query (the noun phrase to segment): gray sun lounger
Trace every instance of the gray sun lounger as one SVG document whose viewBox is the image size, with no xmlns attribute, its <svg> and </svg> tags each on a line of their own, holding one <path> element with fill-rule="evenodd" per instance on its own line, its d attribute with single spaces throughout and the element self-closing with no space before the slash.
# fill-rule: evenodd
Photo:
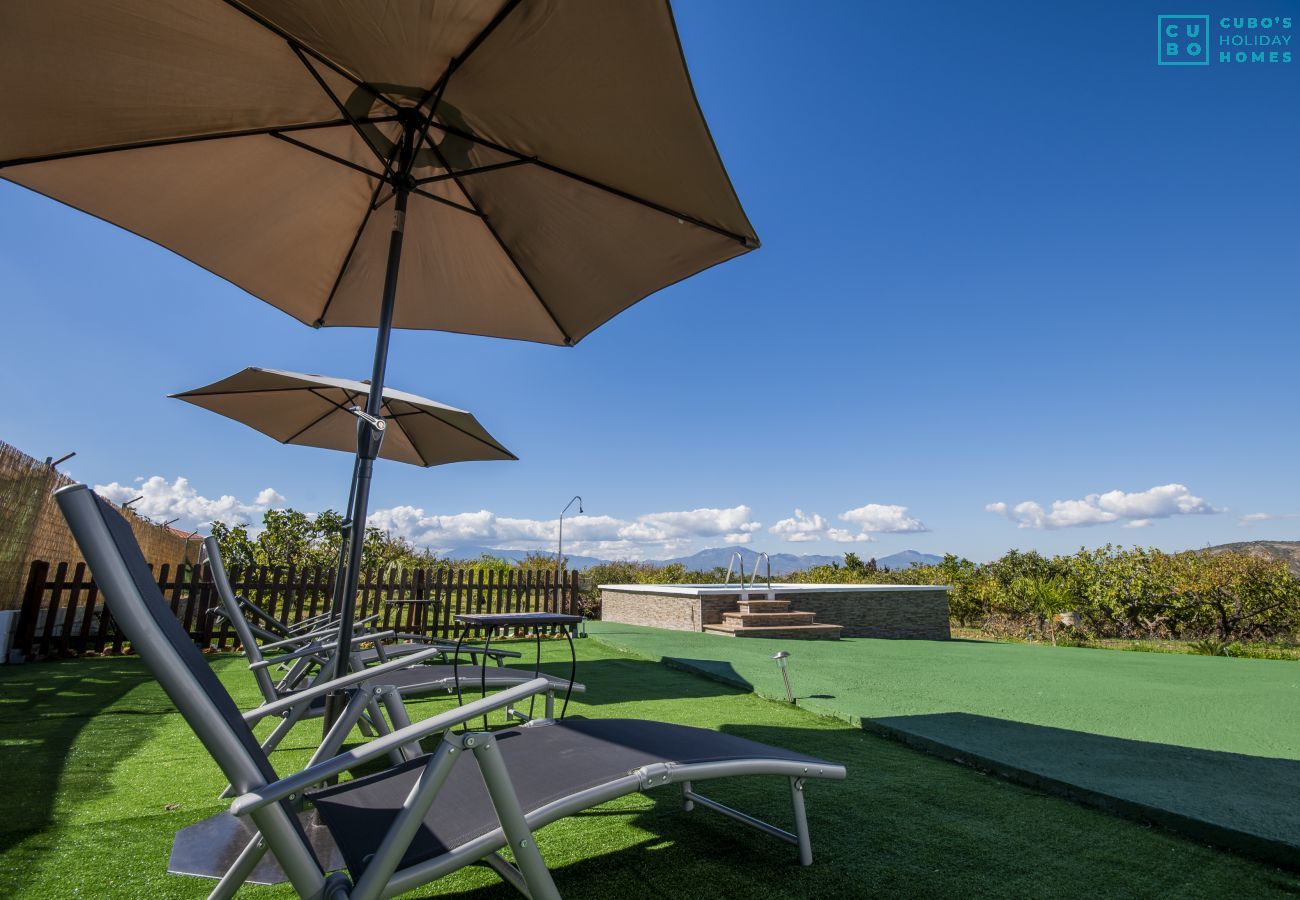
<svg viewBox="0 0 1300 900">
<path fill-rule="evenodd" d="M 291 697 L 313 683 L 309 673 L 332 672 L 331 657 L 339 649 L 328 640 L 335 632 L 331 627 L 273 643 L 259 643 L 257 628 L 244 614 L 245 601 L 235 595 L 216 541 L 210 537 L 204 542 L 209 570 L 221 605 L 241 645 L 264 701 L 271 703 Z M 548 683 L 544 699 L 545 716 L 553 719 L 556 691 L 564 692 L 566 700 L 571 692 L 585 692 L 585 685 L 531 671 L 500 666 L 487 666 L 485 656 L 481 666 L 426 663 L 390 672 L 383 677 L 383 687 L 395 689 L 400 698 L 458 694 L 458 679 L 461 690 L 475 686 L 495 690 L 522 684 L 545 676 Z M 325 699 L 322 695 L 311 702 L 292 708 L 261 745 L 269 754 L 298 722 L 325 714 Z M 354 636 L 354 643 L 383 641 L 391 632 L 363 632 Z M 377 720 L 378 708 L 372 704 L 369 716 L 360 720 L 363 728 L 368 725 L 384 732 L 382 722 Z M 278 681 L 273 680 L 269 670 L 281 662 L 290 666 L 287 676 Z M 352 670 L 365 671 L 365 659 L 353 653 L 350 661 Z M 531 717 L 510 707 L 506 714 L 526 721 Z M 419 650 L 437 649 L 442 653 L 451 652 L 447 646 L 436 644 Z M 278 656 L 267 656 L 265 651 L 287 648 L 288 652 Z"/>
<path fill-rule="evenodd" d="M 226 572 L 219 544 L 213 536 L 203 540 L 203 560 L 209 562 L 222 605 L 209 612 L 221 619 L 229 620 L 239 610 L 264 650 L 285 647 L 301 647 L 332 633 L 337 627 L 327 612 L 290 624 L 243 596 L 236 594 Z M 456 642 L 415 633 L 386 633 L 386 640 L 398 640 L 406 643 L 388 644 L 376 641 L 374 648 L 353 650 L 353 663 L 365 665 L 386 661 L 433 646 L 442 647 L 448 656 L 456 649 Z M 480 656 L 487 655 L 499 666 L 505 658 L 519 658 L 520 652 L 500 648 L 486 649 L 470 644 L 461 647 L 461 653 L 469 657 L 472 665 L 477 665 Z M 359 634 L 378 618 L 377 614 L 359 621 L 354 626 Z"/>
<path fill-rule="evenodd" d="M 679 784 L 684 808 L 706 807 L 797 846 L 801 864 L 813 861 L 803 800 L 806 780 L 845 778 L 843 766 L 731 735 L 667 723 L 620 719 L 552 721 L 492 732 L 454 731 L 488 712 L 546 691 L 547 681 L 537 679 L 445 712 L 340 754 L 343 736 L 336 725 L 304 771 L 281 779 L 249 728 L 260 712 L 243 715 L 167 605 L 125 520 L 82 484 L 57 490 L 56 498 L 119 626 L 236 790 L 230 813 L 251 822 L 251 833 L 210 896 L 231 897 L 268 850 L 299 896 L 332 900 L 371 900 L 398 895 L 472 863 L 485 863 L 532 900 L 560 897 L 532 834 L 549 823 L 622 795 Z M 791 833 L 710 800 L 694 790 L 699 781 L 742 775 L 771 775 L 789 779 L 796 829 Z M 408 759 L 390 769 L 331 786 L 327 782 L 391 751 L 401 751 Z M 294 703 L 365 682 L 366 671 L 308 688 Z M 327 873 L 308 834 L 333 845 L 347 870 Z M 367 672 L 381 672 L 409 664 L 399 659 Z M 363 703 L 365 690 L 352 690 L 349 707 Z M 499 855 L 509 846 L 514 863 Z"/>
</svg>

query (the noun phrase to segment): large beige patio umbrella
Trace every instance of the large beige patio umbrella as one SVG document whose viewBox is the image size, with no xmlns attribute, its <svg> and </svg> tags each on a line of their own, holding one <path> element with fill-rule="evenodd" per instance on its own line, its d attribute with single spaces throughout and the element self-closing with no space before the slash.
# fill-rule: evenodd
<svg viewBox="0 0 1300 900">
<path fill-rule="evenodd" d="M 308 324 L 378 327 L 367 414 L 377 416 L 391 327 L 428 328 L 570 345 L 647 294 L 757 246 L 758 241 L 727 178 L 694 95 L 667 0 L 43 0 L 4 0 L 0 10 L 0 175 L 158 242 Z M 383 434 L 360 419 L 351 522 L 365 523 L 372 465 Z M 353 540 L 343 599 L 343 646 L 347 645 L 362 542 Z"/>
<path fill-rule="evenodd" d="M 256 367 L 250 367 L 206 386 L 170 395 L 242 423 L 283 443 L 352 452 L 356 444 L 356 418 L 352 410 L 365 403 L 371 390 L 368 383 L 339 378 Z M 516 460 L 516 456 L 496 440 L 470 412 L 385 386 L 380 411 L 385 437 L 379 451 L 379 457 L 424 467 L 467 461 Z"/>
</svg>

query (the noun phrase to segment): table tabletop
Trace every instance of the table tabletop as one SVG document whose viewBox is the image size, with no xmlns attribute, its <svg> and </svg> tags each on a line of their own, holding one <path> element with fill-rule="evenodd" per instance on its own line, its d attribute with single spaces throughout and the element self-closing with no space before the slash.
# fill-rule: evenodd
<svg viewBox="0 0 1300 900">
<path fill-rule="evenodd" d="M 582 617 L 577 615 L 548 612 L 520 612 L 516 613 L 480 614 L 457 614 L 453 617 L 459 623 L 488 627 L 511 626 L 540 626 L 576 624 L 582 621 Z"/>
</svg>

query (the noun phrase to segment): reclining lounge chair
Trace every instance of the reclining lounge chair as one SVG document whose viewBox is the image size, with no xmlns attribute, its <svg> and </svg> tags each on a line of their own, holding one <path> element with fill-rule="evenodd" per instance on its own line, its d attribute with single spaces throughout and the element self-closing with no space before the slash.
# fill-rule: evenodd
<svg viewBox="0 0 1300 900">
<path fill-rule="evenodd" d="M 336 629 L 327 627 L 275 642 L 259 644 L 257 631 L 266 634 L 245 616 L 245 608 L 254 606 L 234 593 L 216 540 L 210 537 L 204 543 L 211 577 L 224 614 L 241 644 L 261 694 L 268 704 L 296 695 L 312 683 L 311 672 L 333 672 L 332 657 L 339 649 L 328 641 Z M 500 663 L 503 655 L 519 656 L 515 651 L 489 650 L 499 664 L 489 667 L 485 656 L 480 667 L 428 663 L 388 672 L 383 679 L 383 687 L 395 689 L 400 699 L 458 694 L 457 678 L 462 687 L 468 684 L 494 690 L 519 685 L 539 677 L 539 672 L 504 667 Z M 326 707 L 323 695 L 310 704 L 299 704 L 283 714 L 283 719 L 262 744 L 263 752 L 270 753 L 299 721 L 323 716 Z M 564 692 L 566 710 L 569 693 L 585 691 L 585 685 L 542 675 L 548 683 L 544 699 L 545 717 L 553 718 L 556 691 Z M 393 636 L 392 632 L 362 632 L 354 636 L 354 643 L 379 642 Z M 442 655 L 454 652 L 454 644 L 435 642 L 399 655 L 397 659 L 419 650 L 438 649 Z M 384 732 L 376 704 L 372 703 L 369 719 L 360 719 L 363 729 L 369 724 Z M 287 675 L 278 682 L 271 679 L 270 668 L 281 663 L 291 666 Z M 353 671 L 364 671 L 367 659 L 354 652 L 350 661 Z M 531 716 L 508 707 L 506 715 L 527 721 Z M 254 607 L 256 616 L 274 621 L 264 610 Z M 284 654 L 267 656 L 266 650 L 288 649 Z M 482 648 L 470 648 L 476 656 L 484 654 Z M 382 655 L 378 658 L 386 663 L 389 657 Z"/>
<path fill-rule="evenodd" d="M 207 537 L 203 543 L 203 561 L 209 562 L 222 605 L 209 611 L 219 619 L 230 621 L 236 610 L 242 613 L 248 627 L 261 643 L 263 651 L 285 647 L 297 649 L 331 635 L 337 627 L 331 620 L 328 612 L 289 624 L 245 597 L 236 594 L 228 578 L 218 543 L 214 537 Z M 441 647 L 448 655 L 456 648 L 456 642 L 413 633 L 394 633 L 385 631 L 385 640 L 397 640 L 405 643 L 391 644 L 376 642 L 374 648 L 353 651 L 354 663 L 366 665 L 386 661 L 431 647 Z M 479 656 L 486 655 L 501 666 L 505 658 L 519 658 L 520 653 L 499 648 L 486 650 L 476 645 L 466 645 L 461 648 L 462 654 L 468 656 L 472 665 L 478 665 Z M 356 622 L 357 635 L 364 630 L 377 631 L 371 626 L 380 616 L 376 614 Z"/>
<path fill-rule="evenodd" d="M 648 721 L 611 719 L 552 721 L 492 732 L 453 731 L 483 714 L 546 690 L 548 682 L 537 679 L 411 725 L 346 752 L 337 753 L 335 728 L 306 769 L 286 778 L 278 777 L 247 723 L 258 711 L 243 716 L 164 600 L 124 519 L 83 485 L 71 485 L 55 495 L 119 626 L 236 790 L 231 813 L 250 819 L 256 830 L 210 896 L 230 897 L 268 849 L 299 896 L 335 900 L 391 897 L 475 862 L 484 862 L 532 900 L 560 897 L 532 834 L 550 822 L 623 795 L 673 784 L 680 785 L 686 810 L 698 804 L 797 845 L 803 865 L 812 860 L 803 800 L 806 779 L 844 779 L 844 767 L 745 739 L 701 729 Z M 698 781 L 736 775 L 771 775 L 789 778 L 796 830 L 790 833 L 704 798 L 693 789 Z M 330 780 L 398 748 L 411 754 L 405 762 L 381 772 L 322 788 Z M 326 873 L 306 834 L 325 829 L 346 863 L 346 872 Z M 278 701 L 286 705 L 365 681 L 366 671 L 305 689 L 303 698 Z M 432 751 L 414 755 L 417 741 L 426 741 Z M 386 671 L 409 664 L 399 659 L 378 668 Z M 513 865 L 499 854 L 508 846 L 515 860 Z"/>
</svg>

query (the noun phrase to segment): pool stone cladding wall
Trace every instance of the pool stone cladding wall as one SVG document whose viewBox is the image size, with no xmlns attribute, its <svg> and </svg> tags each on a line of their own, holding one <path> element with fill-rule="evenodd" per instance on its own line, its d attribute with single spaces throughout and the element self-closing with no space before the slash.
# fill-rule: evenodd
<svg viewBox="0 0 1300 900">
<path fill-rule="evenodd" d="M 814 612 L 817 622 L 843 626 L 842 637 L 856 637 L 943 640 L 950 640 L 948 595 L 945 589 L 936 586 L 933 590 L 889 590 L 874 586 L 869 591 L 775 591 L 774 598 L 791 601 L 791 610 Z M 722 613 L 735 610 L 741 594 L 696 596 L 602 589 L 602 621 L 699 632 L 703 625 L 723 623 Z"/>
</svg>

